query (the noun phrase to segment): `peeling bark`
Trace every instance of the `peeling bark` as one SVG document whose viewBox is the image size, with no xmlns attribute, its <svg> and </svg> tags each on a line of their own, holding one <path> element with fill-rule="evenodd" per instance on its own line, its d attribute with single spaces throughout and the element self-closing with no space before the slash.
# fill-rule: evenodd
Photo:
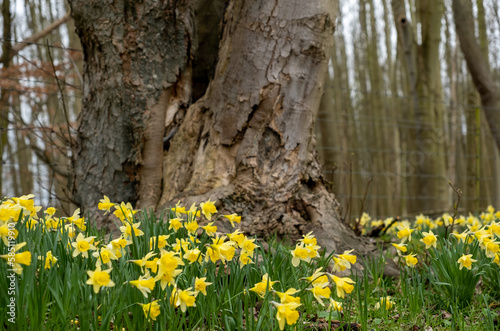
<svg viewBox="0 0 500 331">
<path fill-rule="evenodd" d="M 84 71 L 83 104 L 78 132 L 74 185 L 75 198 L 88 214 L 93 215 L 101 196 L 106 194 L 114 201 L 140 202 L 143 207 L 155 206 L 161 190 L 161 173 L 164 125 L 166 113 L 166 104 L 178 95 L 179 83 L 188 66 L 193 46 L 193 11 L 189 1 L 148 1 L 138 2 L 126 0 L 104 1 L 69 0 L 77 32 L 81 40 L 84 53 Z"/>
<path fill-rule="evenodd" d="M 170 95 L 171 89 L 165 89 L 162 93 L 155 104 L 148 107 L 149 111 L 143 115 L 147 117 L 146 124 L 146 128 L 144 132 L 142 154 L 142 164 L 139 170 L 139 176 L 140 180 L 139 193 L 140 200 L 137 204 L 137 208 L 154 208 L 159 200 L 161 193 L 161 185 L 157 185 L 162 181 L 162 169 L 161 165 L 163 160 L 163 140 L 165 128 L 164 121 L 166 115 L 167 105 Z"/>
<path fill-rule="evenodd" d="M 270 2 L 262 0 L 249 2 L 231 1 L 227 8 L 215 75 L 205 95 L 189 108 L 183 123 L 174 137 L 164 160 L 163 192 L 159 205 L 166 206 L 181 200 L 187 205 L 210 198 L 219 200 L 219 210 L 223 213 L 237 212 L 243 215 L 242 229 L 249 233 L 264 236 L 274 233 L 295 238 L 313 230 L 322 245 L 330 251 L 354 246 L 360 254 L 373 250 L 373 246 L 364 243 L 342 224 L 338 212 L 338 204 L 331 193 L 327 191 L 316 156 L 313 131 L 315 117 L 321 98 L 328 60 L 331 56 L 332 36 L 334 29 L 335 6 L 327 0 L 312 3 L 300 2 L 292 6 L 287 2 L 279 0 Z"/>
<path fill-rule="evenodd" d="M 315 151 L 314 122 L 321 98 L 328 60 L 331 56 L 332 36 L 334 30 L 335 4 L 329 0 L 291 3 L 283 0 L 229 1 L 224 17 L 217 62 L 212 79 L 204 95 L 188 108 L 190 99 L 205 88 L 193 88 L 191 77 L 199 77 L 199 68 L 191 67 L 196 60 L 192 3 L 188 1 L 146 1 L 139 3 L 125 0 L 112 2 L 71 0 L 72 14 L 83 46 L 85 59 L 84 103 L 79 130 L 76 162 L 75 193 L 81 205 L 90 210 L 105 193 L 114 201 L 140 202 L 141 207 L 154 206 L 161 184 L 161 197 L 159 205 L 166 206 L 181 199 L 187 205 L 209 199 L 218 199 L 220 213 L 238 213 L 243 215 L 242 229 L 248 233 L 264 236 L 274 233 L 295 239 L 312 230 L 327 251 L 355 248 L 360 255 L 375 251 L 374 247 L 358 237 L 340 221 L 337 202 L 325 185 Z M 167 135 L 168 151 L 163 152 L 163 179 L 158 181 L 159 144 L 163 145 L 162 131 Z"/>
</svg>

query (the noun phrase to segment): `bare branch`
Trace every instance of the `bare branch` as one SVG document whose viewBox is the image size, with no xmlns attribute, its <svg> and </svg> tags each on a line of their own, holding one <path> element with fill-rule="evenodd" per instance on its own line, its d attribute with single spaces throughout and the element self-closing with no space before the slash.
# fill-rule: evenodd
<svg viewBox="0 0 500 331">
<path fill-rule="evenodd" d="M 10 57 L 13 57 L 19 53 L 24 48 L 32 43 L 34 43 L 46 36 L 61 25 L 68 21 L 71 17 L 69 10 L 63 17 L 56 21 L 51 24 L 43 30 L 34 34 L 31 36 L 25 39 L 21 42 L 13 46 L 11 50 Z"/>
</svg>

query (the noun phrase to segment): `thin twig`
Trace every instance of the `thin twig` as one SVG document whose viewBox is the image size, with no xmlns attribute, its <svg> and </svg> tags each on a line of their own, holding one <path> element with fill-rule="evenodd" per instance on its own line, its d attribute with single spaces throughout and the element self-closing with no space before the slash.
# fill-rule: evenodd
<svg viewBox="0 0 500 331">
<path fill-rule="evenodd" d="M 61 25 L 68 21 L 71 17 L 69 10 L 64 16 L 51 24 L 43 30 L 34 34 L 20 42 L 12 47 L 12 51 L 9 57 L 13 57 L 19 53 L 23 49 L 27 46 L 35 43 L 42 38 L 46 36 Z"/>
<path fill-rule="evenodd" d="M 353 181 L 352 176 L 352 159 L 353 155 L 351 153 L 351 158 L 350 156 L 348 171 L 349 169 L 349 190 L 347 206 L 345 212 L 343 219 L 346 220 L 346 225 L 352 226 L 351 225 L 351 215 L 352 217 L 351 209 L 353 192 L 353 188 L 352 181 Z"/>
<path fill-rule="evenodd" d="M 65 101 L 63 96 L 63 90 L 60 84 L 60 82 L 58 78 L 56 73 L 56 69 L 54 63 L 50 50 L 48 43 L 47 44 L 47 50 L 50 61 L 54 72 L 54 76 L 56 80 L 59 91 L 61 95 L 61 99 L 64 113 L 67 126 L 68 133 L 70 144 L 71 147 L 75 146 L 71 135 L 72 135 L 71 130 L 72 129 L 71 125 L 69 121 L 68 111 L 67 110 Z"/>
<path fill-rule="evenodd" d="M 459 189 L 455 188 L 451 182 L 452 181 L 449 181 L 449 185 L 450 185 L 457 195 L 458 197 L 457 201 L 454 205 L 454 213 L 452 217 L 452 219 L 451 228 L 450 225 L 446 226 L 445 235 L 445 239 L 447 239 L 448 235 L 448 229 L 450 226 L 450 233 L 454 232 L 453 231 L 454 226 L 456 218 L 456 217 L 458 214 L 458 208 L 462 194 L 463 192 Z"/>
<path fill-rule="evenodd" d="M 362 215 L 364 211 L 364 208 L 367 197 L 368 192 L 370 184 L 373 182 L 373 178 L 370 178 L 366 185 L 364 195 L 362 200 L 361 201 L 360 211 L 358 220 L 355 225 L 355 233 L 358 235 L 362 234 L 360 228 Z"/>
</svg>

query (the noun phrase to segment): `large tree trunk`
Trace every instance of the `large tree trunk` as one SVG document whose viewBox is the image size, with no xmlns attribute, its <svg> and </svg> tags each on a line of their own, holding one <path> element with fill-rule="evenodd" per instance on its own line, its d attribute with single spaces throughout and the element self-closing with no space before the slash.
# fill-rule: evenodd
<svg viewBox="0 0 500 331">
<path fill-rule="evenodd" d="M 115 201 L 139 202 L 141 207 L 151 207 L 157 204 L 161 192 L 163 142 L 167 105 L 173 106 L 168 110 L 174 112 L 184 104 L 189 74 L 189 60 L 191 55 L 193 23 L 189 1 L 149 1 L 139 2 L 127 0 L 108 2 L 97 0 L 70 0 L 71 11 L 84 51 L 84 74 L 83 105 L 78 132 L 74 182 L 75 198 L 87 213 L 93 214 L 102 195 L 107 194 Z"/>
<path fill-rule="evenodd" d="M 260 235 L 276 234 L 297 237 L 313 230 L 321 243 L 329 251 L 353 247 L 363 254 L 374 249 L 363 243 L 340 220 L 337 201 L 325 186 L 316 156 L 313 130 L 331 50 L 336 6 L 331 0 L 291 3 L 283 0 L 228 1 L 215 72 L 205 94 L 188 109 L 192 48 L 192 13 L 189 1 L 146 1 L 140 4 L 130 1 L 116 1 L 111 5 L 96 1 L 71 0 L 72 12 L 85 54 L 84 102 L 78 134 L 75 187 L 79 202 L 89 211 L 107 191 L 114 201 L 140 201 L 140 207 L 155 206 L 158 192 L 162 193 L 159 205 L 166 206 L 181 200 L 187 205 L 210 198 L 219 202 L 218 209 L 223 213 L 237 212 L 243 215 L 242 229 L 249 233 Z M 160 189 L 148 185 L 161 183 L 161 178 L 144 173 L 146 169 L 159 170 L 158 156 L 163 156 L 163 183 Z M 162 145 L 164 131 L 168 137 L 168 151 L 158 153 L 158 142 Z M 203 90 L 203 84 L 198 84 L 196 94 Z M 196 76 L 210 75 L 207 70 Z M 146 155 L 157 157 L 147 160 Z"/>
<path fill-rule="evenodd" d="M 223 33 L 215 75 L 204 97 L 191 106 L 164 160 L 163 193 L 160 204 L 164 205 L 182 199 L 186 205 L 193 201 L 199 202 L 209 198 L 218 200 L 220 211 L 242 213 L 244 221 L 241 228 L 252 234 L 263 235 L 274 233 L 295 237 L 313 230 L 322 244 L 330 251 L 350 246 L 366 251 L 368 247 L 359 247 L 359 239 L 341 223 L 337 210 L 338 205 L 332 194 L 326 190 L 316 156 L 313 132 L 315 117 L 323 91 L 323 84 L 331 51 L 335 12 L 331 1 L 303 2 L 290 6 L 288 2 L 258 0 L 249 2 L 231 1 L 226 12 Z"/>
</svg>

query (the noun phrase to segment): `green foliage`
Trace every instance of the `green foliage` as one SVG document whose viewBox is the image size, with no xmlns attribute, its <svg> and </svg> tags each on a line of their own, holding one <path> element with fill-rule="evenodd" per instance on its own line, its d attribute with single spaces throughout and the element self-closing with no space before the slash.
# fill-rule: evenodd
<svg viewBox="0 0 500 331">
<path fill-rule="evenodd" d="M 388 232 L 389 236 L 405 238 L 406 252 L 379 248 L 379 254 L 364 258 L 363 268 L 350 269 L 356 258 L 348 252 L 326 255 L 319 248 L 313 235 L 307 234 L 292 248 L 272 238 L 264 245 L 238 232 L 223 235 L 212 233 L 209 227 L 190 230 L 188 223 L 202 218 L 195 209 L 180 215 L 177 210 L 168 210 L 158 217 L 149 211 L 133 215 L 126 205 L 113 204 L 121 221 L 122 240 L 128 241 L 117 258 L 107 261 L 103 250 L 118 239 L 87 224 L 76 214 L 69 218 L 57 217 L 46 212 L 44 217 L 22 216 L 2 220 L 8 213 L 0 207 L 0 232 L 5 238 L 5 227 L 13 223 L 18 232 L 15 242 L 26 244 L 17 251 L 23 272 L 14 277 L 16 324 L 9 324 L 7 312 L 10 295 L 0 296 L 0 326 L 15 330 L 53 329 L 82 330 L 136 329 L 141 330 L 193 330 L 202 327 L 208 330 L 309 330 L 326 326 L 346 328 L 357 322 L 362 330 L 406 330 L 430 326 L 435 330 L 494 330 L 498 321 L 497 301 L 500 286 L 496 242 L 498 228 L 492 216 L 487 226 L 482 226 L 472 217 L 467 231 L 443 238 L 450 228 L 440 219 L 428 223 L 424 220 L 414 228 L 410 223 L 398 227 L 405 235 Z M 163 288 L 160 284 L 160 260 L 169 251 L 183 263 L 174 268 L 180 272 Z M 88 283 L 100 260 L 103 274 L 108 272 L 114 285 L 103 281 L 97 292 Z M 154 287 L 144 295 L 132 282 L 146 276 L 146 269 L 155 277 Z M 401 265 L 399 280 L 384 276 L 385 266 L 391 259 Z M 75 254 L 80 235 L 97 248 L 86 257 L 81 253 Z M 11 272 L 4 261 L 0 261 L 0 288 L 8 289 Z M 182 292 L 195 298 L 184 309 L 178 302 Z M 11 244 L 0 242 L 0 254 L 7 254 Z M 197 280 L 204 278 L 207 296 L 197 287 Z M 46 268 L 49 250 L 58 260 Z M 179 215 L 184 219 L 177 231 L 172 227 Z M 193 248 L 200 249 L 193 259 L 187 255 Z M 32 206 L 21 208 L 23 214 L 31 213 Z M 217 223 L 226 221 L 222 216 L 211 220 Z M 29 252 L 31 258 L 27 261 L 20 258 Z M 291 299 L 300 301 L 300 305 L 289 304 Z M 434 228 L 437 240 L 433 239 L 430 227 Z M 161 246 L 159 236 L 167 236 Z M 246 253 L 251 260 L 240 260 Z M 141 258 L 151 264 L 142 265 Z M 290 291 L 286 300 L 283 292 Z"/>
<path fill-rule="evenodd" d="M 457 262 L 462 256 L 470 254 L 473 256 L 478 256 L 479 246 L 479 241 L 474 241 L 471 243 L 464 242 L 458 239 L 452 238 L 447 239 L 439 239 L 439 245 L 437 249 L 430 249 L 431 260 L 428 273 L 431 277 L 431 280 L 438 295 L 439 303 L 444 307 L 452 306 L 456 305 L 461 308 L 470 304 L 477 284 L 484 273 L 486 268 L 490 267 L 492 261 L 482 258 L 478 261 L 470 271 L 467 267 L 462 267 Z"/>
</svg>

